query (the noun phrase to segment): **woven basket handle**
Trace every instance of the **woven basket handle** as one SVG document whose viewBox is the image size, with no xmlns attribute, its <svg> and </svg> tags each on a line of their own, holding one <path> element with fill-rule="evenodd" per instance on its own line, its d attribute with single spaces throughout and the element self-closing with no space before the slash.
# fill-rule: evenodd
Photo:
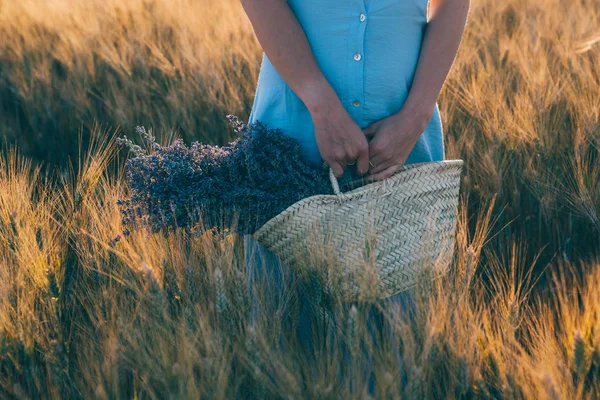
<svg viewBox="0 0 600 400">
<path fill-rule="evenodd" d="M 332 168 L 329 168 L 329 175 L 331 183 L 333 188 L 334 194 L 341 198 L 345 195 L 340 191 L 338 180 L 335 175 Z"/>
</svg>

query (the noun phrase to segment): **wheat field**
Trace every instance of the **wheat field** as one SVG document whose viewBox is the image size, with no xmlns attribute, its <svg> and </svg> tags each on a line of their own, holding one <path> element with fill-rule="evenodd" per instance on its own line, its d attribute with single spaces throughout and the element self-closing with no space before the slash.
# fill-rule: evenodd
<svg viewBox="0 0 600 400">
<path fill-rule="evenodd" d="M 137 232 L 113 242 L 122 227 L 118 201 L 126 192 L 122 155 L 113 142 L 116 134 L 130 134 L 136 125 L 150 126 L 164 144 L 178 137 L 223 145 L 233 137 L 224 115 L 248 117 L 262 53 L 237 0 L 51 0 L 0 0 L 0 134 L 6 139 L 0 161 L 0 398 L 218 398 L 368 398 L 368 373 L 375 382 L 374 398 L 429 399 L 600 399 L 600 0 L 473 0 L 463 43 L 438 101 L 444 126 L 447 158 L 465 159 L 455 257 L 447 279 L 425 282 L 417 289 L 415 318 L 404 318 L 385 308 L 382 312 L 400 339 L 370 342 L 362 316 L 378 304 L 360 303 L 348 314 L 342 304 L 330 304 L 314 325 L 314 336 L 321 349 L 314 359 L 301 352 L 292 328 L 296 317 L 279 308 L 254 329 L 247 326 L 250 303 L 242 243 L 237 235 L 209 233 L 189 239 L 178 231 L 165 236 Z M 268 288 L 256 287 L 259 309 L 273 304 Z M 340 327 L 342 342 L 329 343 L 324 333 Z M 343 348 L 351 349 L 352 363 L 341 363 Z M 398 364 L 393 349 L 397 349 L 403 362 Z M 367 369 L 366 354 L 374 358 Z"/>
</svg>

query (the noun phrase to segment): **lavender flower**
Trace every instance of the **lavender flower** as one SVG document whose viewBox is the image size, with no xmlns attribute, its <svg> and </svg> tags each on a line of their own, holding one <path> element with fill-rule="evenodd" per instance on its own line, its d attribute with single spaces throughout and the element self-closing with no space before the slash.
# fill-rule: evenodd
<svg viewBox="0 0 600 400">
<path fill-rule="evenodd" d="M 135 128 L 142 140 L 152 150 L 148 152 L 125 137 L 117 139 L 117 144 L 128 147 L 134 156 L 126 161 L 126 177 L 130 192 L 130 197 L 117 202 L 122 208 L 123 224 L 127 226 L 123 234 L 128 235 L 131 227 L 147 226 L 152 233 L 169 231 L 178 227 L 191 231 L 201 228 L 223 228 L 232 229 L 239 233 L 253 233 L 273 217 L 303 198 L 319 194 L 332 194 L 327 169 L 313 167 L 302 160 L 299 143 L 294 139 L 286 136 L 278 129 L 267 129 L 265 124 L 258 122 L 247 126 L 234 116 L 226 116 L 238 135 L 237 139 L 226 147 L 212 146 L 195 142 L 188 147 L 179 138 L 169 146 L 163 147 L 156 143 L 154 137 L 142 127 Z"/>
</svg>

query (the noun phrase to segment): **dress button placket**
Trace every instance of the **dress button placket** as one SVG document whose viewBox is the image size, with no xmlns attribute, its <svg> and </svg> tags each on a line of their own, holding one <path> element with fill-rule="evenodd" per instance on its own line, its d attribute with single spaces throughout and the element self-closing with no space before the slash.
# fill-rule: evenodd
<svg viewBox="0 0 600 400">
<path fill-rule="evenodd" d="M 363 124 L 363 110 L 365 105 L 364 90 L 365 53 L 364 42 L 367 22 L 367 12 L 364 0 L 360 2 L 360 7 L 358 10 L 356 22 L 354 26 L 350 42 L 353 47 L 350 56 L 353 60 L 353 65 L 351 68 L 353 72 L 352 77 L 352 87 L 354 91 L 351 95 L 351 99 L 354 116 L 358 123 Z"/>
</svg>

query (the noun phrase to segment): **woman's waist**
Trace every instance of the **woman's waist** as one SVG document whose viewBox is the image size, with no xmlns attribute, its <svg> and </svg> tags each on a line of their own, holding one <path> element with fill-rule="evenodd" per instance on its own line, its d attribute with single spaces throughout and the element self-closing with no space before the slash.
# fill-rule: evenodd
<svg viewBox="0 0 600 400">
<path fill-rule="evenodd" d="M 284 86 L 277 90 L 269 89 L 259 84 L 252 110 L 252 121 L 260 120 L 274 127 L 279 127 L 293 136 L 311 135 L 313 129 L 311 113 L 299 97 L 293 92 L 291 88 L 283 83 Z M 408 96 L 408 91 L 404 90 L 379 92 L 368 90 L 361 92 L 349 89 L 344 92 L 336 92 L 343 106 L 354 121 L 362 128 L 366 127 L 375 122 L 395 114 L 402 109 Z M 440 120 L 439 109 L 435 103 L 430 123 L 434 124 Z"/>
<path fill-rule="evenodd" d="M 408 95 L 411 87 L 418 62 L 419 54 L 418 50 L 411 53 L 406 52 L 402 55 L 384 57 L 370 53 L 364 53 L 362 62 L 343 62 L 340 57 L 333 54 L 322 54 L 318 61 L 321 70 L 340 99 L 349 109 L 359 111 L 366 116 L 371 115 L 379 116 L 383 113 L 401 107 Z M 275 103 L 284 104 L 288 109 L 296 110 L 305 106 L 288 84 L 284 81 L 270 61 L 267 55 L 264 56 L 259 77 L 256 95 L 269 103 Z"/>
</svg>

